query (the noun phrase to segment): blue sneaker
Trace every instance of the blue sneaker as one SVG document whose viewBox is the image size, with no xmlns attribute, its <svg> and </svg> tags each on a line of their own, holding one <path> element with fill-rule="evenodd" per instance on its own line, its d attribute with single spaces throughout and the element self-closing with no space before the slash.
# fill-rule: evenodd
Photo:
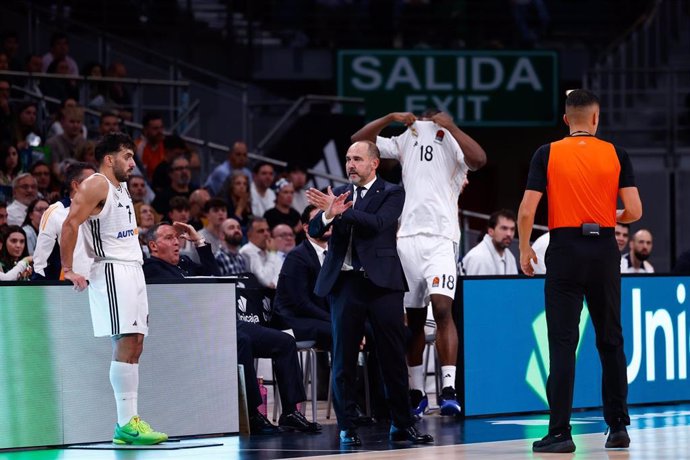
<svg viewBox="0 0 690 460">
<path fill-rule="evenodd" d="M 460 415 L 461 411 L 461 407 L 457 400 L 455 389 L 452 387 L 444 387 L 441 392 L 440 405 L 440 412 L 442 416 L 456 416 Z"/>
<path fill-rule="evenodd" d="M 423 392 L 419 390 L 413 389 L 409 391 L 409 392 L 412 411 L 412 415 L 416 420 L 420 420 L 425 413 L 427 412 L 429 404 L 427 395 L 422 393 Z"/>
</svg>

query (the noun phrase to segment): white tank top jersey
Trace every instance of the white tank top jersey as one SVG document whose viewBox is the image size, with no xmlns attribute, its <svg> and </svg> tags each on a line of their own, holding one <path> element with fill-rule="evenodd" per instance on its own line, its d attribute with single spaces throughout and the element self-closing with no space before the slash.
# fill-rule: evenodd
<svg viewBox="0 0 690 460">
<path fill-rule="evenodd" d="M 458 200 L 463 182 L 466 177 L 468 170 L 462 150 L 457 142 L 448 131 L 432 121 L 417 120 L 400 136 L 389 138 L 377 137 L 376 143 L 383 158 L 398 160 L 402 167 L 402 178 L 405 191 L 405 201 L 400 221 L 398 237 L 402 237 L 423 234 L 441 236 L 456 242 L 460 240 L 460 233 L 458 213 Z"/>
<path fill-rule="evenodd" d="M 100 213 L 90 216 L 81 226 L 84 237 L 87 254 L 96 261 L 104 260 L 143 264 L 143 257 L 138 238 L 138 228 L 130 195 L 124 182 L 117 187 L 110 182 L 104 175 L 98 173 L 93 176 L 103 176 L 108 183 L 109 191 Z"/>
</svg>

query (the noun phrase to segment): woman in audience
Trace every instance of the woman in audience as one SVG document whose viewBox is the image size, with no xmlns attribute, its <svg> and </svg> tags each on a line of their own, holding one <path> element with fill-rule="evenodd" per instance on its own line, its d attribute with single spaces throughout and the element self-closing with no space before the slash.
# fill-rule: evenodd
<svg viewBox="0 0 690 460">
<path fill-rule="evenodd" d="M 12 144 L 3 143 L 0 147 L 0 185 L 11 186 L 15 177 L 22 172 L 22 168 L 17 149 Z"/>
<path fill-rule="evenodd" d="M 37 106 L 35 102 L 24 102 L 19 105 L 18 110 L 14 113 L 14 117 L 12 131 L 12 141 L 19 152 L 30 147 L 39 145 L 41 143 L 40 130 L 37 124 Z"/>
<path fill-rule="evenodd" d="M 32 259 L 29 257 L 26 245 L 26 235 L 20 226 L 7 226 L 2 233 L 2 249 L 0 249 L 0 280 L 8 281 L 23 280 L 28 280 L 31 275 L 31 267 Z"/>
<path fill-rule="evenodd" d="M 37 161 L 32 164 L 29 171 L 36 179 L 39 193 L 39 197 L 46 199 L 50 204 L 56 201 L 60 198 L 61 190 L 61 185 L 58 180 L 52 172 L 49 166 L 44 161 Z"/>
<path fill-rule="evenodd" d="M 160 221 L 160 217 L 151 205 L 140 202 L 134 204 L 134 209 L 137 225 L 138 223 L 138 235 L 143 254 L 144 254 L 145 258 L 149 257 L 149 252 L 148 247 L 144 240 L 144 236 L 148 230 Z"/>
<path fill-rule="evenodd" d="M 222 190 L 220 197 L 226 200 L 228 205 L 227 212 L 228 217 L 235 217 L 240 223 L 244 233 L 246 234 L 247 224 L 252 216 L 251 195 L 249 185 L 249 179 L 241 170 L 235 170 L 226 181 Z"/>
<path fill-rule="evenodd" d="M 38 198 L 30 203 L 27 209 L 27 214 L 21 228 L 24 230 L 26 238 L 26 244 L 29 255 L 33 255 L 35 249 L 37 237 L 39 232 L 39 228 L 42 216 L 49 206 L 49 202 L 42 198 Z"/>
</svg>

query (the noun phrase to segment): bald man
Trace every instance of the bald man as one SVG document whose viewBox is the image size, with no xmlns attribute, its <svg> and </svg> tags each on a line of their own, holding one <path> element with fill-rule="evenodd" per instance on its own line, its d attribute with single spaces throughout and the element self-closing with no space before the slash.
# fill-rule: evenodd
<svg viewBox="0 0 690 460">
<path fill-rule="evenodd" d="M 646 229 L 640 229 L 634 234 L 629 243 L 629 253 L 621 257 L 621 273 L 654 273 L 654 268 L 647 260 L 651 253 L 653 246 L 653 238 L 651 232 Z"/>
</svg>

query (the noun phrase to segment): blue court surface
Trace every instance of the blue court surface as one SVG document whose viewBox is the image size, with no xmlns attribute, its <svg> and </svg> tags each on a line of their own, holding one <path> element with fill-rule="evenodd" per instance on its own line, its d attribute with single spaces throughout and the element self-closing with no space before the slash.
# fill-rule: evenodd
<svg viewBox="0 0 690 460">
<path fill-rule="evenodd" d="M 364 445 L 359 448 L 340 449 L 337 439 L 337 427 L 331 421 L 324 425 L 322 433 L 313 435 L 286 432 L 278 435 L 261 437 L 235 436 L 180 440 L 178 449 L 154 450 L 89 450 L 69 448 L 12 452 L 0 452 L 0 460 L 75 459 L 260 459 L 336 457 L 357 459 L 410 458 L 417 460 L 445 458 L 495 458 L 499 459 L 540 458 L 562 458 L 566 456 L 582 458 L 595 458 L 675 459 L 690 458 L 690 404 L 630 407 L 631 424 L 628 428 L 632 442 L 629 449 L 611 450 L 603 449 L 606 427 L 599 409 L 575 412 L 572 419 L 573 433 L 577 449 L 576 454 L 532 454 L 530 442 L 546 433 L 548 420 L 545 414 L 504 417 L 487 417 L 458 420 L 429 413 L 417 426 L 422 430 L 431 433 L 435 438 L 435 444 L 418 447 L 402 444 L 392 444 L 387 440 L 388 422 L 382 422 L 376 425 L 358 429 Z M 196 446 L 200 441 L 215 445 L 208 447 Z"/>
</svg>

